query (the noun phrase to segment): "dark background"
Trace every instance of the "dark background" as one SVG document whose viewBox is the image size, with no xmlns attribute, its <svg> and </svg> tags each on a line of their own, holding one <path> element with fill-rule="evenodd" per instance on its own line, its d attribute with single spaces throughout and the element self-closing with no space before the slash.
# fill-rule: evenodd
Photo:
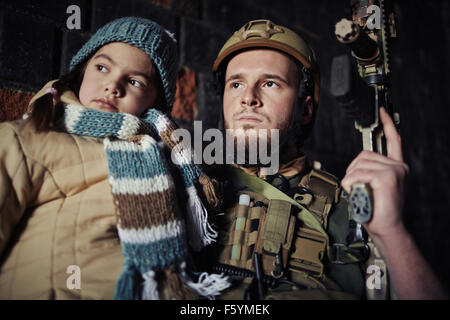
<svg viewBox="0 0 450 320">
<path fill-rule="evenodd" d="M 245 0 L 159 0 L 113 1 L 109 0 L 11 1 L 0 0 L 0 122 L 19 117 L 31 96 L 46 82 L 65 72 L 72 56 L 98 27 L 117 17 L 135 15 L 152 19 L 174 32 L 178 41 L 180 56 L 179 90 L 173 115 L 181 125 L 189 128 L 192 120 L 203 120 L 203 128 L 214 127 L 219 119 L 220 102 L 213 89 L 210 69 L 219 50 L 229 36 L 249 20 L 267 18 L 296 30 L 316 51 L 321 69 L 320 104 L 313 137 L 305 145 L 306 152 L 321 162 L 326 169 L 342 178 L 347 166 L 362 148 L 360 135 L 354 128 L 353 123 L 336 103 L 330 93 L 330 67 L 333 57 L 348 52 L 334 38 L 334 24 L 343 17 L 350 17 L 349 0 Z M 412 169 L 407 181 L 406 200 L 404 215 L 407 226 L 421 250 L 444 283 L 450 287 L 450 244 L 449 189 L 450 175 L 449 112 L 450 2 L 446 0 L 393 0 L 398 37 L 392 47 L 392 97 L 394 105 L 401 116 L 401 132 L 405 160 Z M 68 30 L 66 26 L 66 8 L 74 3 L 81 8 L 81 30 Z"/>
</svg>

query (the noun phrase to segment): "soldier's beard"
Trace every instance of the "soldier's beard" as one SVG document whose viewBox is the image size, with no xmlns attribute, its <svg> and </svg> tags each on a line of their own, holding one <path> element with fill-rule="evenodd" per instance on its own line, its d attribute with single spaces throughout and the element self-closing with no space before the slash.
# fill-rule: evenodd
<svg viewBox="0 0 450 320">
<path fill-rule="evenodd" d="M 226 129 L 227 153 L 227 163 L 231 162 L 246 167 L 258 167 L 265 168 L 265 172 L 268 174 L 274 174 L 279 170 L 280 156 L 280 148 L 283 144 L 280 145 L 280 129 L 255 129 L 251 126 L 244 126 L 243 128 L 237 129 Z M 233 160 L 229 158 L 233 156 Z"/>
<path fill-rule="evenodd" d="M 239 129 L 226 129 L 227 152 L 226 153 L 229 160 L 233 156 L 232 162 L 245 167 L 261 167 L 270 168 L 271 171 L 276 170 L 273 174 L 277 172 L 280 162 L 280 158 L 284 162 L 297 155 L 297 139 L 301 133 L 299 108 L 295 106 L 290 122 L 286 123 L 281 129 L 266 129 L 256 128 L 252 125 L 245 125 Z M 232 145 L 234 152 L 229 152 Z"/>
</svg>

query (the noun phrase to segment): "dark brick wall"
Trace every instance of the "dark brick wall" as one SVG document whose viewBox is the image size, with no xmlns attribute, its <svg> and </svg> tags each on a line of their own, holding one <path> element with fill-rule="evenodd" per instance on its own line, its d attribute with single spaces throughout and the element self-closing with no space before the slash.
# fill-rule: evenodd
<svg viewBox="0 0 450 320">
<path fill-rule="evenodd" d="M 33 93 L 44 83 L 65 72 L 71 57 L 98 27 L 115 18 L 128 15 L 137 15 L 152 19 L 174 32 L 178 41 L 180 54 L 180 71 L 179 84 L 184 88 L 177 93 L 177 109 L 173 112 L 180 124 L 189 128 L 192 120 L 203 120 L 203 128 L 214 127 L 219 119 L 220 102 L 214 92 L 210 69 L 218 51 L 233 31 L 251 19 L 269 18 L 295 29 L 315 48 L 321 68 L 321 82 L 320 105 L 313 137 L 306 143 L 305 150 L 341 178 L 348 164 L 358 153 L 361 148 L 360 136 L 354 129 L 352 122 L 336 104 L 329 92 L 330 65 L 333 57 L 348 52 L 333 37 L 334 25 L 340 18 L 349 14 L 348 0 L 245 0 L 144 0 L 110 1 L 102 0 L 14 1 L 0 0 L 0 106 L 3 114 L 23 97 L 25 103 L 30 95 L 20 93 Z M 395 0 L 394 5 L 397 18 L 398 39 L 392 48 L 393 90 L 393 101 L 401 116 L 405 158 L 411 169 L 407 187 L 405 221 L 424 254 L 443 280 L 450 285 L 450 241 L 447 236 L 450 225 L 449 209 L 450 155 L 448 128 L 450 92 L 449 86 L 450 28 L 450 3 L 445 0 Z M 82 15 L 82 30 L 66 30 L 66 8 L 72 4 L 80 5 Z M 2 121 L 11 117 L 2 116 Z"/>
</svg>

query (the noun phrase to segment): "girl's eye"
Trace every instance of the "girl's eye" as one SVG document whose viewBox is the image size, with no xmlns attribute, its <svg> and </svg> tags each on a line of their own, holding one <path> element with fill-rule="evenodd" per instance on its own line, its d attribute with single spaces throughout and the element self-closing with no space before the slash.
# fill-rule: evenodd
<svg viewBox="0 0 450 320">
<path fill-rule="evenodd" d="M 105 66 L 101 65 L 96 65 L 97 70 L 101 72 L 107 72 L 107 68 Z"/>
<path fill-rule="evenodd" d="M 140 82 L 136 80 L 132 79 L 130 79 L 129 82 L 132 86 L 139 87 L 137 88 L 143 87 L 143 84 Z"/>
</svg>

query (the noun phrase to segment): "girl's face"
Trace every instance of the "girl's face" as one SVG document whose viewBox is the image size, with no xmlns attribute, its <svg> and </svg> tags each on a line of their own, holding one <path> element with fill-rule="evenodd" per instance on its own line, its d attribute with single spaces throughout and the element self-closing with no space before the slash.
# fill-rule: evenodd
<svg viewBox="0 0 450 320">
<path fill-rule="evenodd" d="M 146 109 L 155 107 L 158 97 L 159 85 L 156 68 L 152 61 L 145 52 L 136 47 L 120 42 L 115 42 L 102 46 L 88 62 L 80 88 L 79 97 L 81 104 L 89 108 L 106 112 L 116 112 L 132 114 L 138 116 L 142 114 Z"/>
</svg>

